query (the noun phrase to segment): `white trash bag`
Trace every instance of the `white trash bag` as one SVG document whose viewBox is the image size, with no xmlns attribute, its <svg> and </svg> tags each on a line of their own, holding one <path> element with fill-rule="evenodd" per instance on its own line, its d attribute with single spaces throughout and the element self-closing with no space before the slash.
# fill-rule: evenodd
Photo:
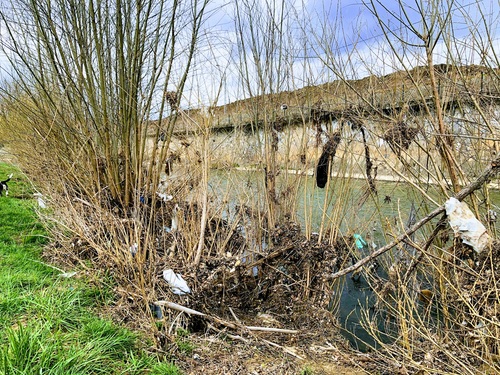
<svg viewBox="0 0 500 375">
<path fill-rule="evenodd" d="M 445 203 L 445 208 L 449 223 L 455 234 L 460 236 L 463 242 L 464 243 L 469 245 L 478 253 L 482 251 L 488 244 L 490 240 L 490 237 L 484 225 L 478 220 L 465 202 L 461 202 L 452 196 Z"/>
<path fill-rule="evenodd" d="M 179 295 L 183 295 L 191 292 L 191 291 L 186 281 L 182 278 L 181 274 L 176 274 L 172 269 L 168 269 L 163 271 L 163 277 L 165 280 L 171 287 L 173 293 Z"/>
</svg>

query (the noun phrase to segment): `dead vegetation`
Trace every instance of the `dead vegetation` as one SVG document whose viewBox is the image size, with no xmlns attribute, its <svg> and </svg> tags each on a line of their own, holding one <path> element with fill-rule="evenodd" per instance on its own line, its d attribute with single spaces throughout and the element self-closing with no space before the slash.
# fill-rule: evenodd
<svg viewBox="0 0 500 375">
<path fill-rule="evenodd" d="M 434 286 L 430 289 L 417 289 L 414 285 L 425 285 L 423 273 L 413 280 L 421 280 L 416 283 L 402 284 L 399 274 L 394 272 L 384 281 L 372 279 L 371 283 L 378 297 L 378 306 L 380 317 L 385 320 L 386 332 L 389 338 L 385 338 L 384 350 L 370 353 L 371 358 L 378 363 L 379 369 L 383 368 L 385 373 L 424 373 L 429 370 L 445 373 L 464 373 L 493 374 L 498 372 L 500 368 L 498 358 L 499 350 L 497 336 L 499 318 L 498 301 L 498 268 L 492 263 L 498 257 L 500 243 L 495 241 L 488 252 L 479 256 L 472 254 L 469 247 L 457 241 L 441 258 L 426 257 L 424 264 L 434 270 L 437 263 L 444 264 L 444 274 L 435 274 L 426 282 Z M 379 332 L 373 328 L 372 333 L 382 339 Z M 406 307 L 401 305 L 402 300 Z"/>
<path fill-rule="evenodd" d="M 49 206 L 57 210 L 57 215 L 47 215 L 48 223 L 62 217 L 52 229 L 56 241 L 45 253 L 51 261 L 76 269 L 99 282 L 107 280 L 114 285 L 115 299 L 109 313 L 114 319 L 145 332 L 155 340 L 149 350 L 174 359 L 189 373 L 249 372 L 294 374 L 311 365 L 317 373 L 334 373 L 345 366 L 386 373 L 413 373 L 430 369 L 443 373 L 497 366 L 498 315 L 495 258 L 495 242 L 490 261 L 474 259 L 462 244 L 438 237 L 433 218 L 443 212 L 442 207 L 427 213 L 427 222 L 417 222 L 417 227 L 389 232 L 396 239 L 373 251 L 366 257 L 358 252 L 351 232 L 339 230 L 343 219 L 323 218 L 319 234 L 296 220 L 297 179 L 281 185 L 276 181 L 288 178 L 286 169 L 274 168 L 275 190 L 269 190 L 269 178 L 262 180 L 259 191 L 248 181 L 238 181 L 245 197 L 236 203 L 227 190 L 209 190 L 202 177 L 216 160 L 203 159 L 212 145 L 202 132 L 197 138 L 182 137 L 177 148 L 167 152 L 158 188 L 150 186 L 136 190 L 133 201 L 127 206 L 112 197 L 105 184 L 82 190 L 75 175 L 71 181 L 50 159 L 30 166 L 40 186 L 54 186 Z M 414 116 L 406 122 L 390 121 L 393 126 L 380 133 L 369 120 L 352 111 L 333 123 L 330 111 L 325 110 L 303 129 L 311 138 L 300 144 L 306 152 L 302 169 L 317 163 L 316 178 L 323 177 L 326 193 L 343 186 L 331 174 L 333 169 L 350 176 L 349 168 L 357 166 L 365 179 L 366 192 L 357 203 L 360 210 L 368 199 L 374 199 L 378 164 L 373 156 L 379 154 L 374 139 L 378 134 L 389 146 L 393 157 L 411 171 L 415 151 L 425 144 L 427 131 Z M 336 311 L 343 288 L 342 277 L 366 278 L 377 301 L 366 315 L 366 331 L 379 340 L 377 349 L 367 354 L 354 353 L 340 333 L 341 325 Z M 389 261 L 414 232 L 426 230 L 433 232 L 421 243 L 410 243 L 421 254 L 394 265 Z M 285 166 L 290 153 L 283 141 L 286 130 L 283 119 L 270 123 L 269 150 L 283 156 Z M 183 295 L 175 294 L 162 275 L 168 268 L 180 274 L 192 291 Z M 480 179 L 469 185 L 459 199 L 464 199 L 487 184 L 500 164 L 495 160 Z M 350 203 L 325 199 L 325 213 L 344 216 Z M 279 211 L 275 225 L 271 225 L 266 200 L 271 198 Z M 179 330 L 189 331 L 192 350 L 185 350 L 179 340 Z M 383 334 L 377 329 L 381 318 L 387 323 Z M 316 144 L 315 154 L 306 149 L 309 141 Z M 198 264 L 195 260 L 201 238 L 201 257 Z M 328 205 L 336 205 L 340 212 L 328 211 Z M 346 156 L 356 154 L 355 162 L 347 161 Z M 381 272 L 371 272 L 376 263 L 380 265 Z M 345 192 L 353 188 L 348 181 Z"/>
<path fill-rule="evenodd" d="M 108 315 L 147 334 L 146 348 L 175 361 L 188 373 L 329 374 L 355 365 L 371 374 L 498 374 L 500 338 L 497 229 L 491 213 L 500 209 L 488 184 L 500 170 L 498 58 L 494 48 L 495 21 L 474 2 L 466 6 L 452 2 L 398 2 L 387 8 L 382 1 L 362 2 L 372 18 L 351 25 L 369 24 L 369 39 L 363 27 L 353 33 L 341 22 L 343 7 L 326 7 L 338 13 L 312 13 L 295 2 L 248 1 L 227 3 L 223 30 L 210 28 L 219 13 L 205 0 L 166 3 L 149 0 L 143 2 L 125 1 L 123 7 L 85 2 L 13 2 L 1 12 L 3 54 L 12 64 L 12 83 L 2 87 L 0 141 L 13 149 L 21 166 L 46 199 L 48 209 L 39 210 L 55 240 L 46 250 L 47 258 L 114 291 Z M 486 219 L 492 242 L 478 255 L 459 239 L 469 228 L 452 232 L 447 226 L 444 203 L 452 197 L 468 203 L 473 218 Z M 370 338 L 364 355 L 351 349 L 341 335 L 340 304 L 348 283 L 367 290 L 349 314 Z M 218 178 L 215 172 L 237 167 L 256 170 L 254 175 Z M 401 181 L 384 195 L 378 193 L 381 170 L 388 179 Z M 249 99 L 217 105 L 233 95 Z M 459 37 L 460 30 L 467 30 L 467 40 Z M 438 64 L 443 56 L 449 64 Z"/>
<path fill-rule="evenodd" d="M 80 235 L 63 236 L 63 232 L 57 231 L 58 245 L 48 249 L 46 256 L 59 264 L 86 269 L 89 275 L 112 275 L 117 298 L 109 313 L 119 321 L 151 333 L 155 340 L 154 351 L 175 358 L 188 374 L 203 371 L 207 373 L 250 371 L 257 373 L 296 373 L 312 362 L 317 374 L 331 374 L 345 366 L 386 373 L 413 373 L 424 368 L 446 371 L 482 367 L 486 362 L 494 367 L 498 353 L 497 329 L 499 316 L 496 280 L 500 278 L 497 259 L 500 249 L 498 242 L 493 243 L 490 249 L 479 257 L 457 239 L 446 252 L 444 267 L 439 265 L 439 259 L 425 251 L 412 278 L 430 277 L 434 284 L 429 294 L 413 288 L 409 293 L 406 287 L 420 282 L 403 283 L 401 278 L 408 273 L 405 268 L 390 270 L 387 274 L 371 273 L 367 261 L 373 261 L 398 243 L 390 244 L 355 263 L 354 238 L 342 235 L 334 242 L 319 238 L 317 234 L 307 237 L 297 223 L 288 220 L 270 229 L 251 207 L 237 206 L 231 221 L 210 213 L 205 229 L 203 258 L 197 266 L 193 265 L 193 245 L 199 237 L 201 210 L 196 204 L 173 200 L 167 202 L 156 196 L 144 200 L 133 218 L 123 214 L 113 215 L 81 198 L 72 202 L 73 218 L 80 220 Z M 333 310 L 343 284 L 336 282 L 339 273 L 360 270 L 359 276 L 366 278 L 378 297 L 377 314 L 388 316 L 390 343 L 368 355 L 348 354 L 351 350 L 339 333 L 340 324 Z M 190 294 L 176 295 L 161 276 L 164 269 L 171 269 L 182 275 L 191 289 Z M 196 334 L 189 339 L 194 348 L 187 353 L 179 343 L 179 329 Z M 401 309 L 400 301 L 413 301 L 412 309 L 420 313 L 425 322 L 420 322 Z M 465 189 L 462 198 L 484 184 L 493 175 L 490 169 L 480 181 Z M 411 327 L 411 338 L 406 337 L 402 327 Z M 420 221 L 406 233 L 417 230 L 424 224 Z M 330 364 L 324 368 L 316 363 L 322 361 Z M 446 278 L 441 287 L 438 282 L 440 277 Z M 404 241 L 408 235 L 403 235 L 397 240 Z M 388 352 L 394 361 L 386 360 Z M 443 306 L 454 306 L 444 311 Z M 417 291 L 422 296 L 415 299 Z"/>
<path fill-rule="evenodd" d="M 198 266 L 193 266 L 192 247 L 199 230 L 200 210 L 196 205 L 155 198 L 144 203 L 140 210 L 141 222 L 123 217 L 110 216 L 96 207 L 89 210 L 90 203 L 82 199 L 72 203 L 72 209 L 79 210 L 75 218 L 85 216 L 85 225 L 80 236 L 63 237 L 59 231 L 57 246 L 51 246 L 45 254 L 50 260 L 71 267 L 91 264 L 87 271 L 112 275 L 118 299 L 111 308 L 111 313 L 117 320 L 152 333 L 155 338 L 155 351 L 171 353 L 178 329 L 184 329 L 201 336 L 196 340 L 205 341 L 209 337 L 223 347 L 228 345 L 227 340 L 236 344 L 232 350 L 252 350 L 229 367 L 242 369 L 250 366 L 243 358 L 257 356 L 282 355 L 298 362 L 285 361 L 267 367 L 265 373 L 290 373 L 292 368 L 300 368 L 305 362 L 345 344 L 338 332 L 338 322 L 331 310 L 337 285 L 332 283 L 328 276 L 349 261 L 353 238 L 340 238 L 338 242 L 318 241 L 317 235 L 308 239 L 295 222 L 285 222 L 274 228 L 261 228 L 265 235 L 256 239 L 249 235 L 253 229 L 245 225 L 252 218 L 250 208 L 239 207 L 235 226 L 222 218 L 211 216 L 206 228 L 203 258 Z M 166 268 L 181 274 L 191 289 L 191 294 L 175 295 L 161 275 Z M 137 246 L 134 250 L 128 225 L 149 230 L 137 234 Z M 207 353 L 199 355 L 205 358 L 204 366 L 194 361 L 197 370 L 214 366 Z M 178 229 L 172 228 L 172 219 L 178 220 Z M 255 240 L 262 241 L 260 246 L 255 247 Z M 152 211 L 155 217 L 150 221 Z"/>
<path fill-rule="evenodd" d="M 404 151 L 408 149 L 411 144 L 415 139 L 419 131 L 418 127 L 413 127 L 403 122 L 398 122 L 393 125 L 383 134 L 382 138 L 388 143 L 395 154 L 400 155 L 402 150 Z"/>
</svg>

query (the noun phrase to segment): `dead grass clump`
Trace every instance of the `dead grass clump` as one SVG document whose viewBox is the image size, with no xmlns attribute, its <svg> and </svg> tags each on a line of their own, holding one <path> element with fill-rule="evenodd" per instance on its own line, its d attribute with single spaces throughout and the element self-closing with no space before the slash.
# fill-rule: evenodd
<svg viewBox="0 0 500 375">
<path fill-rule="evenodd" d="M 234 257 L 206 259 L 194 278 L 205 281 L 199 284 L 194 294 L 193 308 L 211 312 L 221 316 L 230 316 L 229 308 L 237 309 L 246 316 L 266 312 L 276 317 L 285 326 L 299 329 L 316 324 L 313 311 L 327 311 L 333 290 L 328 282 L 328 275 L 334 270 L 338 269 L 348 255 L 347 245 L 340 243 L 332 245 L 327 243 L 318 243 L 316 239 L 307 240 L 301 233 L 297 225 L 293 223 L 279 226 L 270 232 L 272 244 L 265 251 L 253 254 L 245 254 L 243 258 Z"/>
<path fill-rule="evenodd" d="M 500 329 L 499 281 L 500 279 L 500 241 L 492 242 L 491 247 L 478 255 L 468 246 L 456 240 L 452 247 L 442 254 L 442 257 L 432 256 L 427 258 L 412 283 L 405 285 L 400 282 L 391 283 L 392 288 L 378 293 L 380 299 L 377 305 L 383 312 L 379 316 L 385 316 L 387 331 L 391 338 L 391 343 L 381 343 L 381 347 L 371 355 L 373 359 L 378 358 L 381 367 L 395 373 L 440 373 L 444 374 L 467 373 L 493 374 L 499 371 L 500 346 L 498 340 Z M 423 285 L 429 286 L 429 289 L 422 289 Z M 390 277 L 398 279 L 393 273 Z M 379 333 L 375 328 L 373 335 Z"/>
<path fill-rule="evenodd" d="M 256 210 L 240 210 L 231 221 L 214 214 L 215 209 L 210 208 L 205 228 L 202 257 L 198 266 L 193 263 L 195 246 L 200 236 L 201 208 L 195 203 L 174 200 L 165 201 L 159 197 L 144 197 L 138 206 L 127 209 L 128 216 L 121 210 L 113 213 L 111 201 L 103 203 L 109 196 L 97 198 L 94 205 L 88 197 L 80 196 L 69 204 L 54 205 L 69 210 L 64 214 L 68 231 L 57 230 L 54 234 L 59 245 L 48 249 L 46 255 L 61 264 L 82 267 L 98 279 L 111 276 L 117 298 L 112 309 L 112 314 L 116 319 L 152 333 L 156 340 L 157 349 L 168 350 L 173 341 L 177 327 L 187 328 L 191 331 L 206 332 L 214 329 L 227 330 L 239 335 L 240 324 L 233 326 L 219 322 L 234 322 L 235 316 L 249 325 L 295 329 L 298 335 L 279 334 L 274 337 L 275 342 L 287 345 L 300 339 L 302 346 L 320 338 L 332 342 L 338 339 L 336 319 L 329 309 L 334 291 L 328 276 L 339 269 L 349 257 L 349 247 L 345 238 L 332 245 L 313 236 L 309 239 L 302 234 L 298 224 L 290 222 L 269 229 L 266 221 L 249 215 Z M 187 295 L 175 295 L 163 277 L 164 269 L 172 269 L 186 280 L 192 291 Z M 170 301 L 200 312 L 211 318 L 185 315 L 162 307 L 161 318 L 151 309 L 155 301 Z M 154 323 L 159 318 L 162 324 Z"/>
<path fill-rule="evenodd" d="M 450 299 L 455 299 L 454 309 L 457 314 L 456 321 L 457 329 L 464 344 L 474 353 L 473 360 L 476 364 L 481 364 L 484 359 L 499 358 L 500 352 L 500 344 L 498 340 L 498 335 L 500 331 L 500 301 L 499 297 L 500 263 L 500 241 L 494 241 L 491 246 L 491 251 L 485 251 L 477 255 L 473 252 L 466 253 L 465 264 L 453 268 L 459 285 L 450 295 Z M 468 247 L 462 244 L 458 247 Z"/>
</svg>

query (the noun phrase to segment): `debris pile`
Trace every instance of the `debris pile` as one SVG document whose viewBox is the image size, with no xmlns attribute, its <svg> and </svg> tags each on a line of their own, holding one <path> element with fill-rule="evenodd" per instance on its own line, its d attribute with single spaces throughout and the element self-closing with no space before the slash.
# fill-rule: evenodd
<svg viewBox="0 0 500 375">
<path fill-rule="evenodd" d="M 396 123 L 383 134 L 382 138 L 388 143 L 392 150 L 395 154 L 400 155 L 402 150 L 407 150 L 411 144 L 415 139 L 419 132 L 419 128 L 410 126 L 404 122 L 401 121 Z"/>
</svg>

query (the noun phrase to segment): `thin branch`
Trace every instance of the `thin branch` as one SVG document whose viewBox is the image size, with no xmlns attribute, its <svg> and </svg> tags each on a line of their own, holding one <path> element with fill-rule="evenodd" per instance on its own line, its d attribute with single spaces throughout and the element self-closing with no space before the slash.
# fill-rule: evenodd
<svg viewBox="0 0 500 375">
<path fill-rule="evenodd" d="M 300 332 L 298 330 L 288 329 L 283 329 L 271 327 L 249 326 L 243 325 L 238 319 L 238 323 L 231 323 L 217 317 L 208 315 L 199 311 L 191 309 L 187 307 L 169 301 L 161 300 L 155 302 L 156 305 L 161 306 L 165 306 L 171 309 L 193 315 L 204 317 L 209 320 L 212 320 L 229 328 L 236 329 L 239 327 L 245 330 L 250 331 L 270 332 L 277 333 L 296 334 Z"/>
<path fill-rule="evenodd" d="M 328 278 L 332 280 L 345 275 L 360 268 L 372 260 L 383 254 L 397 245 L 434 218 L 445 211 L 445 206 L 443 204 L 416 223 L 404 233 L 399 236 L 392 242 L 375 251 L 371 254 L 363 258 L 353 265 L 337 272 L 332 275 Z M 491 162 L 490 166 L 484 170 L 482 174 L 474 181 L 466 187 L 459 191 L 454 197 L 461 201 L 490 181 L 494 176 L 500 172 L 500 157 Z"/>
</svg>

